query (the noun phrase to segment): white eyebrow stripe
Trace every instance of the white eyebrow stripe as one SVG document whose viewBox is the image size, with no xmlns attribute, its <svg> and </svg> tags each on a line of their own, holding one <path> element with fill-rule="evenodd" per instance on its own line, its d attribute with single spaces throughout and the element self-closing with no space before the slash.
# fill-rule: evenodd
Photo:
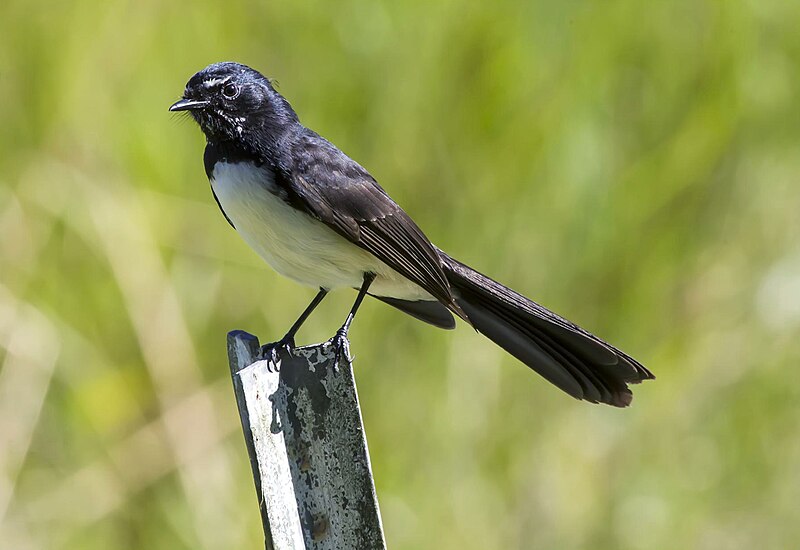
<svg viewBox="0 0 800 550">
<path fill-rule="evenodd" d="M 204 81 L 203 86 L 206 88 L 210 88 L 225 83 L 232 78 L 229 76 L 224 78 L 215 78 Z"/>
</svg>

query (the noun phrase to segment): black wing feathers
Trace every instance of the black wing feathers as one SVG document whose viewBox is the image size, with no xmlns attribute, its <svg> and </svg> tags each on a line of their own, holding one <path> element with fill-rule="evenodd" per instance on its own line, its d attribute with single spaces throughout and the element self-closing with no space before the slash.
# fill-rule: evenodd
<svg viewBox="0 0 800 550">
<path fill-rule="evenodd" d="M 369 252 L 398 272 L 420 286 L 459 315 L 465 317 L 463 312 L 454 300 L 437 251 L 411 218 L 391 199 L 366 170 L 325 140 L 309 130 L 305 130 L 297 139 L 288 153 L 287 165 L 280 173 L 279 184 L 287 189 L 292 204 L 325 223 L 345 238 Z"/>
<path fill-rule="evenodd" d="M 364 249 L 435 297 L 439 302 L 414 302 L 377 297 L 404 312 L 439 327 L 451 328 L 455 325 L 448 309 L 470 323 L 474 327 L 560 388 L 576 398 L 623 407 L 630 403 L 633 394 L 627 386 L 654 377 L 647 369 L 629 356 L 567 320 L 523 296 L 451 258 L 434 247 L 414 222 L 385 192 L 366 170 L 317 134 L 301 127 L 280 145 L 278 158 L 268 160 L 256 152 L 264 148 L 235 145 L 208 145 L 206 152 L 206 169 L 210 177 L 217 158 L 269 163 L 285 200 L 294 207 L 321 221 L 352 243 Z"/>
</svg>

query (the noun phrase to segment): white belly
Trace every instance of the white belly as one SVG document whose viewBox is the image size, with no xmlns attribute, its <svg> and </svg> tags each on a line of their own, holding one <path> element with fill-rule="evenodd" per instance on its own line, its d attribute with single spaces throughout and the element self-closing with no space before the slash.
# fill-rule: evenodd
<svg viewBox="0 0 800 550">
<path fill-rule="evenodd" d="M 433 299 L 431 295 L 364 250 L 346 240 L 323 223 L 293 208 L 276 195 L 272 173 L 266 168 L 255 168 L 250 162 L 230 163 L 218 162 L 213 169 L 211 181 L 212 188 L 223 209 L 247 244 L 252 248 L 279 273 L 305 285 L 330 289 L 343 287 L 360 288 L 365 272 L 376 273 L 376 278 L 369 290 L 373 294 L 410 300 Z"/>
</svg>

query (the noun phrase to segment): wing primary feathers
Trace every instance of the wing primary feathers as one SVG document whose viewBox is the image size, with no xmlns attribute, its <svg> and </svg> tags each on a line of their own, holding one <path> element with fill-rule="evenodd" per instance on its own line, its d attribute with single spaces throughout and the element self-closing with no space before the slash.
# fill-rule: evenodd
<svg viewBox="0 0 800 550">
<path fill-rule="evenodd" d="M 462 318 L 468 318 L 454 298 L 437 250 L 413 221 L 385 192 L 367 171 L 331 144 L 310 130 L 304 129 L 288 152 L 276 181 L 286 190 L 291 204 L 316 218 L 353 243 L 369 252 L 402 275 L 417 284 Z"/>
</svg>

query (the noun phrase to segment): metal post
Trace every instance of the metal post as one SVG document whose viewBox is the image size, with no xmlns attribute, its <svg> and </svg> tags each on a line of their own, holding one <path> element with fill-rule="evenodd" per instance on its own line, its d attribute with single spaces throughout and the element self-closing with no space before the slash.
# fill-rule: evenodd
<svg viewBox="0 0 800 550">
<path fill-rule="evenodd" d="M 259 344 L 256 337 L 242 331 L 233 331 L 228 334 L 228 354 L 236 398 L 254 477 L 268 550 L 307 549 L 386 549 L 351 363 L 343 357 L 335 370 L 332 346 L 328 343 L 295 349 L 291 354 L 281 351 L 278 366 L 257 359 Z"/>
</svg>

